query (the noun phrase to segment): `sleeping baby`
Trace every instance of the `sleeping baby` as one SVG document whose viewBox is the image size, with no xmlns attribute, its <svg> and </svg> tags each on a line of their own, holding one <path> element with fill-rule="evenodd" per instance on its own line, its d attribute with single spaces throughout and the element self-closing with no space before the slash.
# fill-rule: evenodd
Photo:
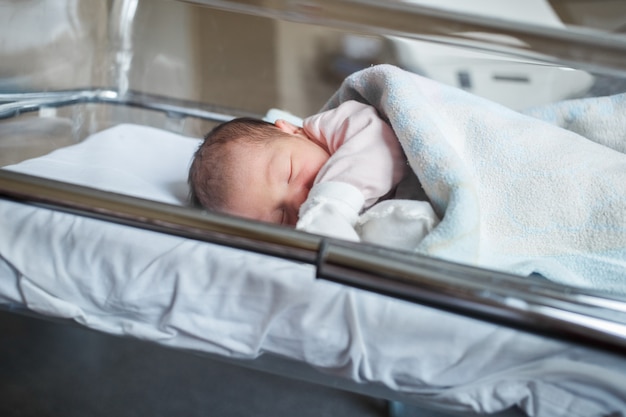
<svg viewBox="0 0 626 417">
<path fill-rule="evenodd" d="M 414 246 L 439 222 L 429 203 L 424 201 L 394 200 L 395 204 L 386 204 L 389 198 L 394 197 L 397 186 L 410 172 L 400 144 L 391 127 L 380 117 L 374 107 L 354 101 L 346 101 L 336 108 L 304 119 L 302 128 L 280 118 L 274 123 L 248 118 L 239 118 L 219 125 L 209 132 L 194 156 L 189 173 L 190 196 L 192 204 L 203 208 L 268 222 L 292 226 L 308 232 L 355 241 L 365 241 L 403 248 Z"/>
</svg>

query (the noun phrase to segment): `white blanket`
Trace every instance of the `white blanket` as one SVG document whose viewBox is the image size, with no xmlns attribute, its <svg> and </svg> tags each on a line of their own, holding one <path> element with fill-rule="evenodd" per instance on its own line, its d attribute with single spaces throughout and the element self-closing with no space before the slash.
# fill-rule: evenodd
<svg viewBox="0 0 626 417">
<path fill-rule="evenodd" d="M 556 282 L 626 293 L 626 155 L 593 140 L 621 149 L 626 145 L 626 96 L 576 101 L 535 110 L 524 115 L 487 100 L 388 65 L 380 65 L 363 70 L 348 77 L 324 109 L 332 108 L 346 100 L 357 100 L 374 106 L 390 123 L 399 138 L 412 168 L 418 177 L 435 210 L 442 220 L 426 238 L 409 250 L 460 262 L 498 269 L 522 275 L 537 273 Z M 575 132 L 585 133 L 589 139 Z"/>
</svg>

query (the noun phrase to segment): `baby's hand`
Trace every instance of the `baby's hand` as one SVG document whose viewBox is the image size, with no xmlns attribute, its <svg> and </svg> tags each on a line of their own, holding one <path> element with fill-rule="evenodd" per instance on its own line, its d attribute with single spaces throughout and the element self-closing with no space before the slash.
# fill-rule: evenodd
<svg viewBox="0 0 626 417">
<path fill-rule="evenodd" d="M 325 182 L 314 185 L 307 199 L 300 209 L 298 222 L 296 228 L 300 230 L 335 238 L 353 241 L 360 241 L 359 237 L 354 227 L 364 203 L 364 196 L 357 188 L 349 184 L 338 182 Z"/>
</svg>

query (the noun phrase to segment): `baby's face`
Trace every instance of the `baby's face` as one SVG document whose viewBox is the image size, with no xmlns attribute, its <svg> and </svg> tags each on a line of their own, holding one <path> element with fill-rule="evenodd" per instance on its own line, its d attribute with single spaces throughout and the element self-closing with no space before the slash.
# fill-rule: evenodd
<svg viewBox="0 0 626 417">
<path fill-rule="evenodd" d="M 231 187 L 232 192 L 228 199 L 227 211 L 233 214 L 248 218 L 279 224 L 295 226 L 298 219 L 299 208 L 306 199 L 319 171 L 329 158 L 328 152 L 320 146 L 306 137 L 300 130 L 285 137 L 280 137 L 264 145 L 237 144 L 235 150 L 236 165 L 242 170 Z"/>
</svg>

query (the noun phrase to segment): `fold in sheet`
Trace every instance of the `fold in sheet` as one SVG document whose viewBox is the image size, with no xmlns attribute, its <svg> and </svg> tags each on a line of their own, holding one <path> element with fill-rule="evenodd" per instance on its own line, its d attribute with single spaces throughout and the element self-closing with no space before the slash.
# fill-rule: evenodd
<svg viewBox="0 0 626 417">
<path fill-rule="evenodd" d="M 417 246 L 405 249 L 450 260 L 526 275 L 536 273 L 556 282 L 623 293 L 626 289 L 626 155 L 606 145 L 619 149 L 625 141 L 626 95 L 560 104 L 560 109 L 545 107 L 525 115 L 479 97 L 389 65 L 380 65 L 365 69 L 348 77 L 322 110 L 333 108 L 347 100 L 357 100 L 374 106 L 392 126 L 400 141 L 410 163 L 441 221 Z M 590 134 L 588 138 L 571 130 Z"/>
</svg>

